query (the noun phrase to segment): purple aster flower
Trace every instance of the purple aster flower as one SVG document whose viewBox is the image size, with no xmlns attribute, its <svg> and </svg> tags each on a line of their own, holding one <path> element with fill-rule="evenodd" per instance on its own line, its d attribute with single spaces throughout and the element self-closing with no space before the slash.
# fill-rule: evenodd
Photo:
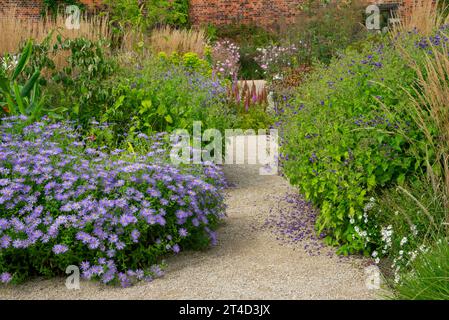
<svg viewBox="0 0 449 320">
<path fill-rule="evenodd" d="M 135 216 L 127 214 L 121 216 L 120 221 L 121 224 L 126 227 L 127 225 L 137 223 L 137 218 Z"/>
<path fill-rule="evenodd" d="M 81 264 L 81 270 L 83 271 L 87 271 L 90 267 L 90 263 L 87 261 L 83 261 Z"/>
<path fill-rule="evenodd" d="M 52 250 L 56 255 L 64 253 L 68 251 L 68 247 L 65 245 L 58 244 L 54 246 Z"/>
<path fill-rule="evenodd" d="M 133 242 L 137 243 L 140 236 L 140 232 L 136 229 L 134 229 L 131 234 L 131 237 Z"/>
<path fill-rule="evenodd" d="M 0 282 L 5 284 L 10 282 L 12 279 L 12 277 L 10 273 L 6 272 L 5 272 L 0 275 Z"/>
<path fill-rule="evenodd" d="M 172 249 L 175 253 L 179 253 L 180 251 L 180 246 L 177 244 L 175 244 L 172 248 Z"/>
</svg>

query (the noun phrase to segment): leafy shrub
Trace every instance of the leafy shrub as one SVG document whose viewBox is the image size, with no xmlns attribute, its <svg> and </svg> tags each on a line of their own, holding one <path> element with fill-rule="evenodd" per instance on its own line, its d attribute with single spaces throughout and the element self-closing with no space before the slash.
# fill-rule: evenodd
<svg viewBox="0 0 449 320">
<path fill-rule="evenodd" d="M 136 131 L 147 133 L 162 131 L 170 131 L 174 129 L 190 129 L 195 121 L 202 121 L 204 128 L 216 128 L 222 130 L 230 127 L 234 117 L 231 109 L 226 104 L 226 89 L 219 79 L 211 78 L 209 67 L 208 75 L 195 71 L 198 60 L 202 67 L 203 60 L 191 59 L 189 55 L 181 59 L 181 65 L 177 65 L 170 62 L 157 60 L 148 61 L 143 69 L 134 71 L 134 75 L 117 83 L 114 92 L 116 103 L 106 108 L 103 115 L 98 119 L 104 122 L 112 123 L 118 134 Z"/>
<path fill-rule="evenodd" d="M 14 69 L 8 74 L 7 70 L 10 66 L 6 65 L 4 74 L 0 74 L 0 106 L 6 114 L 13 115 L 25 115 L 29 116 L 33 119 L 36 119 L 42 111 L 44 100 L 41 94 L 40 86 L 38 81 L 41 75 L 40 69 L 34 69 L 31 76 L 22 83 L 19 78 L 22 76 L 32 54 L 32 50 L 33 46 L 31 41 L 28 42 L 20 56 Z"/>
<path fill-rule="evenodd" d="M 204 166 L 175 167 L 167 163 L 167 150 L 160 134 L 152 138 L 140 134 L 140 139 L 149 139 L 146 144 L 149 152 L 145 154 L 129 154 L 120 149 L 109 151 L 104 147 L 94 149 L 81 140 L 72 127 L 64 123 L 51 123 L 45 119 L 27 126 L 15 118 L 3 119 L 0 129 L 2 143 L 0 147 L 0 271 L 2 282 L 18 282 L 36 275 L 50 276 L 63 273 L 69 265 L 81 266 L 83 278 L 98 279 L 105 283 L 117 283 L 126 286 L 136 279 L 148 279 L 160 275 L 160 270 L 156 265 L 163 256 L 190 247 L 203 246 L 215 241 L 214 229 L 223 212 L 223 198 L 221 192 L 223 177 L 218 168 L 211 164 Z"/>
<path fill-rule="evenodd" d="M 299 88 L 296 96 L 287 102 L 280 111 L 282 122 L 284 171 L 293 185 L 298 185 L 305 196 L 319 206 L 321 211 L 317 224 L 318 231 L 328 233 L 326 239 L 329 243 L 341 245 L 340 251 L 344 253 L 363 251 L 369 252 L 356 228 L 367 231 L 364 223 L 363 210 L 371 195 L 377 190 L 397 183 L 401 184 L 419 168 L 424 165 L 424 152 L 419 153 L 412 152 L 413 142 L 421 139 L 422 135 L 413 122 L 407 110 L 408 96 L 404 88 L 412 92 L 415 71 L 404 63 L 404 57 L 395 49 L 395 45 L 405 46 L 416 61 L 423 60 L 423 50 L 416 49 L 414 42 L 418 40 L 415 35 L 411 34 L 404 37 L 399 44 L 376 46 L 374 50 L 369 47 L 360 53 L 350 51 L 343 57 L 332 62 L 329 67 L 322 66 Z"/>
<path fill-rule="evenodd" d="M 181 67 L 185 68 L 187 72 L 188 71 L 199 73 L 204 75 L 211 76 L 212 72 L 211 64 L 206 60 L 199 57 L 196 53 L 192 52 L 187 52 L 183 54 L 177 53 L 179 52 L 174 52 L 170 55 L 168 55 L 164 52 L 159 52 L 158 56 L 167 69 L 171 68 L 172 66 Z"/>
<path fill-rule="evenodd" d="M 105 109 L 106 105 L 113 103 L 114 99 L 112 92 L 114 77 L 117 72 L 117 67 L 114 60 L 106 53 L 108 46 L 104 41 L 92 41 L 82 38 L 68 39 L 64 40 L 58 36 L 57 43 L 52 50 L 68 53 L 66 60 L 67 65 L 60 70 L 49 68 L 50 74 L 47 78 L 45 90 L 49 100 L 48 104 L 53 107 L 52 109 L 51 116 L 61 119 L 66 116 L 84 126 L 86 126 L 92 117 L 95 117 Z M 36 61 L 42 61 L 42 56 L 50 57 L 51 52 L 47 52 L 41 47 L 45 52 L 39 57 L 34 57 L 33 63 L 39 63 Z M 49 65 L 48 61 L 44 64 Z"/>
<path fill-rule="evenodd" d="M 274 118 L 266 111 L 266 106 L 259 104 L 254 104 L 246 111 L 240 107 L 237 119 L 234 128 L 245 130 L 250 129 L 256 130 L 261 129 L 269 129 L 274 122 Z"/>
<path fill-rule="evenodd" d="M 188 15 L 189 13 L 189 0 L 176 0 L 172 1 L 166 0 L 146 0 L 142 1 L 124 0 L 106 0 L 107 10 L 110 16 L 110 20 L 116 28 L 116 32 L 122 32 L 129 28 L 133 28 L 145 32 L 157 26 L 166 24 L 178 27 L 185 27 L 189 25 Z"/>
</svg>

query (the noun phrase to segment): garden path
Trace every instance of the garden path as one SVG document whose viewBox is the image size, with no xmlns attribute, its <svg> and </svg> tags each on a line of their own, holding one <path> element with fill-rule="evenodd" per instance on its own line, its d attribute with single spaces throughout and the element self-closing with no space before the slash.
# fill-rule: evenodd
<svg viewBox="0 0 449 320">
<path fill-rule="evenodd" d="M 65 279 L 59 278 L 48 280 L 37 279 L 18 286 L 11 286 L 0 288 L 0 299 L 247 299 L 369 299 L 376 298 L 376 293 L 366 288 L 364 268 L 368 262 L 364 259 L 358 258 L 341 259 L 335 256 L 330 248 L 312 249 L 313 256 L 304 247 L 308 248 L 307 243 L 313 248 L 318 248 L 316 241 L 303 237 L 294 243 L 277 240 L 276 230 L 282 233 L 286 223 L 274 222 L 279 216 L 293 213 L 305 217 L 310 216 L 311 208 L 299 200 L 300 204 L 288 200 L 287 193 L 298 193 L 280 176 L 263 176 L 259 175 L 257 166 L 245 165 L 232 165 L 225 167 L 225 173 L 232 186 L 227 191 L 228 216 L 218 232 L 218 245 L 207 250 L 198 252 L 183 252 L 168 259 L 168 269 L 165 276 L 150 283 L 139 283 L 132 287 L 124 289 L 104 286 L 94 282 L 82 281 L 80 290 L 73 291 L 65 288 Z M 272 224 L 263 227 L 265 221 L 271 217 Z M 295 230 L 295 226 L 290 225 L 290 230 Z"/>
</svg>

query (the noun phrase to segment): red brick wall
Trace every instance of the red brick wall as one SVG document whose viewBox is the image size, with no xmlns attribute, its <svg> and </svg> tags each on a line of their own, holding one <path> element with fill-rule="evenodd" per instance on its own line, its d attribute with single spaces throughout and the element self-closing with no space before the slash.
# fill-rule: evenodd
<svg viewBox="0 0 449 320">
<path fill-rule="evenodd" d="M 41 12 L 42 6 L 42 0 L 0 0 L 0 10 L 5 8 L 14 7 L 18 16 L 22 17 L 31 18 L 35 18 L 39 17 Z"/>
<path fill-rule="evenodd" d="M 43 0 L 0 0 L 0 12 L 2 8 L 15 7 L 18 17 L 31 18 L 39 18 L 42 10 L 43 4 Z M 80 0 L 80 2 L 85 4 L 90 7 L 94 7 L 101 4 L 101 0 Z"/>
<path fill-rule="evenodd" d="M 303 0 L 190 0 L 190 19 L 194 25 L 211 24 L 219 25 L 237 23 L 253 23 L 267 27 L 273 27 L 294 21 L 298 11 L 298 7 Z M 6 6 L 16 5 L 18 11 L 18 15 L 24 17 L 39 17 L 42 6 L 42 0 L 0 0 L 0 9 Z M 409 4 L 417 0 L 365 0 L 369 3 L 400 3 Z M 102 0 L 81 0 L 80 2 L 84 3 L 91 7 L 100 5 Z M 431 0 L 421 0 L 424 1 L 433 1 Z"/>
<path fill-rule="evenodd" d="M 206 24 L 210 23 L 219 25 L 242 22 L 243 23 L 254 23 L 265 26 L 272 26 L 276 24 L 293 21 L 298 12 L 298 7 L 303 0 L 210 0 L 206 1 L 200 0 L 191 0 L 190 7 L 190 20 L 195 25 Z"/>
<path fill-rule="evenodd" d="M 190 0 L 190 20 L 195 25 L 199 25 L 211 23 L 217 25 L 230 24 L 240 22 L 250 24 L 251 23 L 267 27 L 274 27 L 277 25 L 281 25 L 286 22 L 293 22 L 298 13 L 298 8 L 304 0 Z M 372 3 L 400 3 L 406 5 L 411 3 L 415 0 L 366 0 L 367 4 Z M 433 1 L 431 0 L 422 0 L 425 1 Z"/>
</svg>

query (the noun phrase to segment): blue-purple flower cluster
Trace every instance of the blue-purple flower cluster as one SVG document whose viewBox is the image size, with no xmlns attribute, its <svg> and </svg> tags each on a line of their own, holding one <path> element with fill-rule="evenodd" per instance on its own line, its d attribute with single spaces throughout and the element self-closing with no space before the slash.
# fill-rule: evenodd
<svg viewBox="0 0 449 320">
<path fill-rule="evenodd" d="M 142 155 L 130 154 L 122 150 L 107 151 L 103 148 L 94 148 L 87 146 L 70 124 L 64 123 L 51 123 L 47 118 L 27 126 L 20 118 L 1 119 L 0 129 L 0 282 L 20 281 L 35 275 L 49 275 L 62 274 L 69 265 L 80 266 L 84 279 L 100 279 L 103 283 L 119 283 L 124 287 L 140 279 L 150 280 L 163 274 L 158 264 L 161 257 L 169 253 L 176 253 L 195 241 L 214 243 L 216 239 L 214 228 L 224 212 L 222 190 L 225 184 L 222 172 L 213 164 L 184 168 L 172 166 L 163 156 L 166 152 L 161 133 L 147 140 L 151 145 L 149 153 Z"/>
</svg>

